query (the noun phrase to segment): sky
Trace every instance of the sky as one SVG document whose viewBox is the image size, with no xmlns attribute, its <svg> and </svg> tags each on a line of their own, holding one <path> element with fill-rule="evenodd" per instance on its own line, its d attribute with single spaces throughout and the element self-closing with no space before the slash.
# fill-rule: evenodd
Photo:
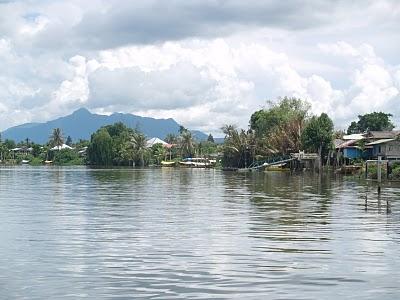
<svg viewBox="0 0 400 300">
<path fill-rule="evenodd" d="M 328 113 L 338 129 L 347 127 L 358 115 L 376 111 L 391 112 L 398 127 L 400 123 L 400 1 L 336 0 L 293 1 L 225 0 L 162 0 L 122 1 L 112 0 L 24 1 L 0 0 L 0 130 L 26 122 L 42 122 L 66 115 L 81 107 L 103 114 L 115 112 L 131 113 L 158 118 L 173 118 L 186 127 L 218 135 L 223 124 L 233 124 L 246 129 L 250 116 L 254 111 L 267 107 L 269 102 L 285 96 L 302 98 L 312 104 L 312 114 Z"/>
</svg>

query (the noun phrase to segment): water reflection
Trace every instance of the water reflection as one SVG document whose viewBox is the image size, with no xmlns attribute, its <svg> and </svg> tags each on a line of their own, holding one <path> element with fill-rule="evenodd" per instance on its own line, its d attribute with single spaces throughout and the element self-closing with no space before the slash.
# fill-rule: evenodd
<svg viewBox="0 0 400 300">
<path fill-rule="evenodd" d="M 129 169 L 43 168 L 0 168 L 0 217 L 3 221 L 0 231 L 0 298 L 9 299 L 88 298 L 93 299 L 130 298 L 176 299 L 333 299 L 339 297 L 346 299 L 391 299 L 399 297 L 400 264 L 397 259 L 400 227 L 396 200 L 400 194 L 399 186 L 394 184 L 383 187 L 380 214 L 374 185 L 332 175 L 268 173 L 240 174 L 210 170 L 165 168 L 161 169 Z M 391 201 L 391 214 L 382 213 L 387 199 Z M 367 212 L 364 203 L 366 193 L 369 199 Z"/>
</svg>

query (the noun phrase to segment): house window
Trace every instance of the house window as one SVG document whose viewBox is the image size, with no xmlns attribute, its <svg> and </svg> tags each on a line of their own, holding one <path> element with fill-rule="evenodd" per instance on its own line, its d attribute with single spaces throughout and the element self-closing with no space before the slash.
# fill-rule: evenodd
<svg viewBox="0 0 400 300">
<path fill-rule="evenodd" d="M 381 153 L 381 146 L 378 146 L 378 153 Z"/>
</svg>

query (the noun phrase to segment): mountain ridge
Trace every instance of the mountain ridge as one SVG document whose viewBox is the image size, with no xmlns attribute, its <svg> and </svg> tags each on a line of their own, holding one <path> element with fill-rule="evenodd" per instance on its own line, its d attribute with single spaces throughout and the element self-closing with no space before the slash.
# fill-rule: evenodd
<svg viewBox="0 0 400 300">
<path fill-rule="evenodd" d="M 36 143 L 43 144 L 47 142 L 54 128 L 58 128 L 62 129 L 64 137 L 71 136 L 73 141 L 77 141 L 81 139 L 89 140 L 92 133 L 99 129 L 100 127 L 113 124 L 120 121 L 129 127 L 138 129 L 144 133 L 148 138 L 157 137 L 164 139 L 168 133 L 178 134 L 180 126 L 173 118 L 163 119 L 158 119 L 149 117 L 145 117 L 127 113 L 114 113 L 110 115 L 103 115 L 92 113 L 86 108 L 80 108 L 66 116 L 61 117 L 42 123 L 32 122 L 11 127 L 5 130 L 1 134 L 3 139 L 12 139 L 18 142 L 27 138 Z M 197 140 L 203 140 L 207 139 L 207 135 L 201 131 L 193 130 L 192 133 Z"/>
</svg>

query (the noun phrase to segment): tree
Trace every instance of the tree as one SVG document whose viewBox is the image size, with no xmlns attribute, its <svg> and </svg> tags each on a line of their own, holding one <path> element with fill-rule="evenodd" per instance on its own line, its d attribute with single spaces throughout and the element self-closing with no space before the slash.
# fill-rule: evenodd
<svg viewBox="0 0 400 300">
<path fill-rule="evenodd" d="M 55 147 L 55 146 L 59 148 L 64 144 L 64 140 L 61 129 L 59 128 L 54 128 L 52 134 L 50 137 L 50 141 L 49 142 L 51 146 Z"/>
<path fill-rule="evenodd" d="M 68 136 L 66 140 L 66 145 L 71 146 L 72 144 L 72 140 L 71 136 Z"/>
<path fill-rule="evenodd" d="M 301 141 L 301 133 L 308 118 L 308 112 L 310 108 L 309 104 L 301 99 L 284 97 L 277 102 L 269 102 L 270 107 L 253 113 L 250 120 L 250 127 L 255 133 L 257 143 L 256 144 L 255 149 L 259 154 L 266 155 L 291 152 L 296 152 L 300 149 Z"/>
<path fill-rule="evenodd" d="M 348 128 L 347 134 L 362 133 L 370 131 L 381 131 L 386 130 L 390 131 L 393 130 L 394 126 L 390 119 L 393 115 L 391 114 L 380 112 L 374 112 L 367 114 L 358 116 L 358 122 L 353 121 Z"/>
<path fill-rule="evenodd" d="M 208 136 L 207 141 L 213 143 L 215 142 L 212 134 L 210 133 Z"/>
<path fill-rule="evenodd" d="M 307 121 L 301 117 L 297 116 L 293 116 L 290 120 L 288 120 L 275 128 L 265 139 L 265 142 L 263 146 L 267 153 L 282 154 L 286 154 L 292 152 L 298 152 L 301 148 L 301 135 L 304 127 Z"/>
<path fill-rule="evenodd" d="M 307 118 L 310 107 L 309 103 L 306 102 L 300 99 L 284 97 L 276 102 L 268 101 L 269 108 L 260 110 L 252 114 L 250 121 L 250 128 L 255 131 L 256 137 L 263 137 L 270 134 L 277 128 L 283 124 L 288 122 L 293 119 L 301 119 L 303 120 Z"/>
<path fill-rule="evenodd" d="M 160 164 L 162 160 L 166 157 L 166 150 L 162 143 L 156 143 L 158 144 L 154 144 L 151 148 L 152 156 L 155 160 L 157 164 Z"/>
<path fill-rule="evenodd" d="M 104 128 L 99 129 L 96 133 L 92 134 L 91 141 L 87 149 L 88 159 L 91 164 L 107 166 L 112 165 L 113 159 L 113 141 L 111 137 L 106 128 L 102 127 Z"/>
<path fill-rule="evenodd" d="M 253 161 L 254 157 L 252 150 L 255 144 L 255 137 L 253 131 L 249 131 L 247 132 L 242 129 L 238 130 L 235 125 L 226 125 L 221 128 L 225 135 L 223 149 L 223 166 L 228 167 L 240 168 L 247 167 Z"/>
<path fill-rule="evenodd" d="M 185 157 L 191 157 L 194 153 L 194 142 L 193 137 L 190 131 L 186 130 L 182 132 L 180 136 L 179 144 L 181 152 L 181 155 Z"/>
<path fill-rule="evenodd" d="M 36 144 L 35 143 L 32 147 L 32 154 L 34 157 L 38 157 L 41 153 L 42 152 L 41 149 L 40 145 Z"/>
<path fill-rule="evenodd" d="M 4 142 L 5 147 L 9 150 L 15 148 L 16 146 L 16 144 L 14 140 L 6 139 Z"/>
<path fill-rule="evenodd" d="M 332 121 L 326 113 L 322 113 L 319 117 L 315 116 L 312 117 L 307 124 L 302 134 L 302 143 L 305 150 L 312 152 L 318 152 L 320 158 L 327 154 L 332 145 L 333 138 L 333 134 L 334 126 Z"/>
<path fill-rule="evenodd" d="M 165 141 L 170 144 L 178 144 L 178 136 L 174 134 L 167 134 L 165 138 Z"/>
<path fill-rule="evenodd" d="M 145 135 L 137 131 L 135 131 L 133 135 L 131 137 L 131 142 L 133 146 L 133 150 L 134 156 L 140 167 L 145 165 L 145 157 L 147 153 L 147 148 L 146 139 Z"/>
</svg>

